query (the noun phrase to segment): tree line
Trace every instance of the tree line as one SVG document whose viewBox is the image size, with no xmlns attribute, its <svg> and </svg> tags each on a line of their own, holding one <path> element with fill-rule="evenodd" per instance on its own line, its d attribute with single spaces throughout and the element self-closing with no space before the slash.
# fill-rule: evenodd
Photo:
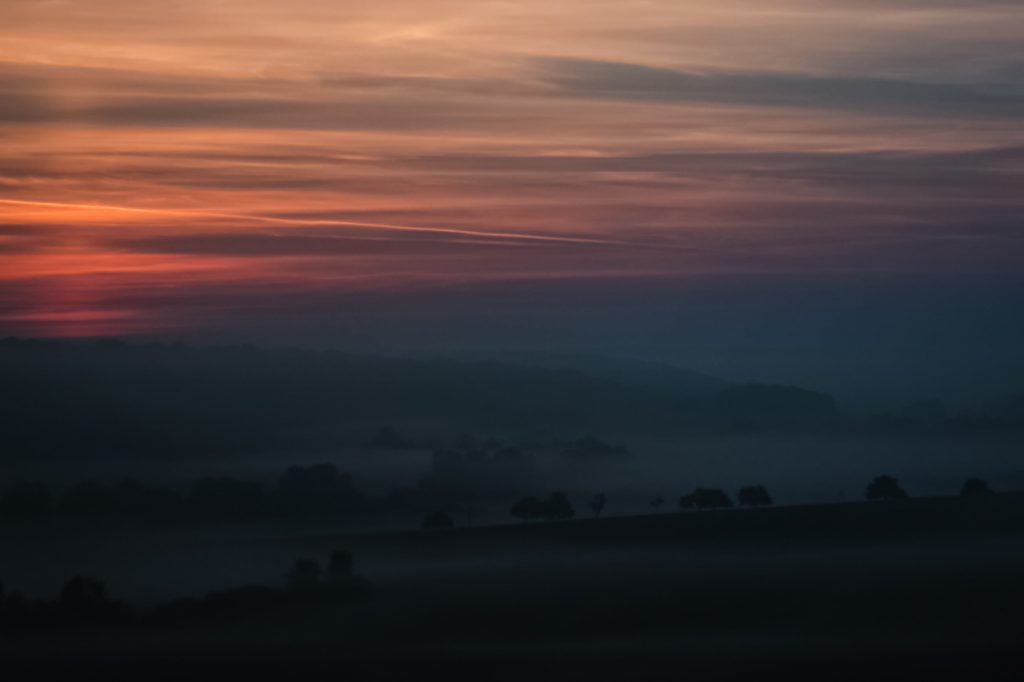
<svg viewBox="0 0 1024 682">
<path fill-rule="evenodd" d="M 732 508 L 736 506 L 754 508 L 774 505 L 774 500 L 764 485 L 748 485 L 740 488 L 736 496 L 736 503 L 723 489 L 698 487 L 693 492 L 678 497 L 677 504 L 680 511 Z M 509 510 L 510 516 L 524 522 L 568 520 L 576 517 L 575 508 L 564 493 L 556 492 L 547 497 L 527 496 L 514 503 Z M 864 496 L 865 500 L 901 500 L 909 497 L 896 478 L 888 475 L 881 475 L 871 480 L 865 488 Z M 982 497 L 993 494 L 987 482 L 978 478 L 968 478 L 962 486 L 960 496 L 966 498 Z M 587 505 L 595 517 L 600 517 L 609 500 L 604 492 L 595 495 L 587 501 Z M 658 495 L 649 502 L 654 512 L 658 514 L 666 501 Z M 453 519 L 450 524 L 428 526 L 437 528 L 455 526 Z"/>
<path fill-rule="evenodd" d="M 110 484 L 87 481 L 76 484 L 56 497 L 45 484 L 34 482 L 15 483 L 0 495 L 0 518 L 23 519 L 57 516 L 77 519 L 122 518 L 169 522 L 220 522 L 274 520 L 326 520 L 356 513 L 403 506 L 400 498 L 372 502 L 354 489 L 351 474 L 339 471 L 332 463 L 323 463 L 305 467 L 291 466 L 270 487 L 254 481 L 227 477 L 206 477 L 196 480 L 185 494 L 167 487 L 126 479 Z M 679 511 L 769 506 L 775 502 L 764 485 L 748 485 L 740 488 L 734 501 L 723 489 L 699 487 L 677 499 Z M 508 511 L 512 517 L 525 522 L 569 520 L 576 517 L 575 507 L 564 492 L 555 492 L 545 496 L 529 495 L 517 501 Z M 874 478 L 866 487 L 864 497 L 868 500 L 897 500 L 909 497 L 895 477 L 883 475 Z M 422 517 L 421 526 L 427 530 L 455 527 L 455 519 L 447 511 L 430 511 Z M 964 484 L 960 494 L 966 498 L 992 494 L 986 481 L 971 477 Z M 608 501 L 604 492 L 587 499 L 587 506 L 596 518 L 602 514 Z M 655 513 L 660 513 L 666 501 L 659 496 L 649 502 Z M 465 512 L 467 525 L 472 525 L 472 508 Z M 430 502 L 426 499 L 417 499 L 421 509 Z"/>
<path fill-rule="evenodd" d="M 0 497 L 0 517 L 20 519 L 55 515 L 72 518 L 128 518 L 155 521 L 189 521 L 218 522 L 272 519 L 296 519 L 329 518 L 366 510 L 369 506 L 367 499 L 354 489 L 351 474 L 340 472 L 333 464 L 323 463 L 307 466 L 291 466 L 269 487 L 258 482 L 229 477 L 206 477 L 196 480 L 186 493 L 133 479 L 126 479 L 110 484 L 82 481 L 56 496 L 45 483 L 21 482 L 13 484 Z"/>
<path fill-rule="evenodd" d="M 111 596 L 104 581 L 90 576 L 77 575 L 66 581 L 54 599 L 30 598 L 19 590 L 8 591 L 0 579 L 0 631 L 19 632 L 136 627 L 173 627 L 189 625 L 203 625 L 250 617 L 295 606 L 313 606 L 324 603 L 346 603 L 368 593 L 369 582 L 354 573 L 352 554 L 346 550 L 336 550 L 330 556 L 324 571 L 314 559 L 296 559 L 277 585 L 250 585 L 217 591 L 198 597 L 184 597 L 162 603 L 151 609 L 141 610 Z"/>
</svg>

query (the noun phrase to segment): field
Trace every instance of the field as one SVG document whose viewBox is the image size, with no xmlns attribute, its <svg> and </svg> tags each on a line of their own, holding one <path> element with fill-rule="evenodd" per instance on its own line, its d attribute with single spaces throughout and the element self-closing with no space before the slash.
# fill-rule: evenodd
<svg viewBox="0 0 1024 682">
<path fill-rule="evenodd" d="M 241 675 L 254 679 L 353 675 L 355 679 L 404 677 L 510 679 L 600 679 L 663 675 L 718 679 L 917 679 L 927 673 L 932 679 L 958 671 L 977 680 L 1020 669 L 1024 605 L 1024 496 L 1000 495 L 980 499 L 934 498 L 885 502 L 695 512 L 418 532 L 343 534 L 311 530 L 248 539 L 249 557 L 293 556 L 322 559 L 339 546 L 354 551 L 357 572 L 372 583 L 369 595 L 342 605 L 304 602 L 188 628 L 141 627 L 88 634 L 21 634 L 8 639 L 5 666 L 77 678 L 89 670 L 104 677 L 185 679 Z"/>
</svg>

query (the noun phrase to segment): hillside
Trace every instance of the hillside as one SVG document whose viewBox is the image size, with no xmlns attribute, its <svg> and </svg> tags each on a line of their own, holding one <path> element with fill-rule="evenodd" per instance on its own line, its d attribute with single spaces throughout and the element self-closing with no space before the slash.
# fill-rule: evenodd
<svg viewBox="0 0 1024 682">
<path fill-rule="evenodd" d="M 740 547 L 840 547 L 848 545 L 901 544 L 937 538 L 945 540 L 1017 536 L 1024 531 L 1024 493 L 1002 493 L 983 498 L 931 497 L 882 502 L 853 502 L 678 513 L 674 509 L 661 514 L 592 518 L 580 509 L 578 518 L 570 521 L 517 523 L 429 532 L 418 531 L 355 534 L 330 538 L 330 542 L 358 548 L 385 548 L 404 551 L 464 552 L 478 553 L 512 547 L 641 547 L 664 546 L 703 548 Z M 317 543 L 328 540 L 321 537 L 311 540 Z"/>
<path fill-rule="evenodd" d="M 242 347 L 194 348 L 177 345 L 130 345 L 119 342 L 75 343 L 11 340 L 0 342 L 1 409 L 10 456 L 55 455 L 77 456 L 114 451 L 198 456 L 208 452 L 313 450 L 362 443 L 380 426 L 388 423 L 416 436 L 433 437 L 469 432 L 521 438 L 546 439 L 587 432 L 606 434 L 673 434 L 745 428 L 814 428 L 828 424 L 837 412 L 829 397 L 795 388 L 761 387 L 752 392 L 733 387 L 723 391 L 695 390 L 690 373 L 675 382 L 669 372 L 662 382 L 616 380 L 607 373 L 458 359 L 360 356 L 340 352 Z M 739 389 L 743 399 L 720 401 Z"/>
<path fill-rule="evenodd" d="M 554 370 L 569 370 L 614 381 L 622 385 L 667 391 L 695 396 L 708 396 L 719 392 L 735 384 L 717 377 L 664 363 L 588 354 L 549 353 L 533 351 L 481 351 L 454 354 L 449 357 L 475 363 L 491 363 Z"/>
</svg>

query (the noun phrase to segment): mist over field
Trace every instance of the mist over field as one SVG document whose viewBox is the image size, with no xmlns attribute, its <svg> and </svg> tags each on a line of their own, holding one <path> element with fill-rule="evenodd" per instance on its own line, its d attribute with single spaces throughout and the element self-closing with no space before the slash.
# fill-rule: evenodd
<svg viewBox="0 0 1024 682">
<path fill-rule="evenodd" d="M 914 497 L 956 496 L 966 478 L 981 477 L 1003 494 L 1024 489 L 1024 429 L 1012 404 L 994 401 L 958 414 L 933 401 L 916 403 L 896 412 L 848 412 L 829 395 L 790 386 L 744 385 L 672 366 L 604 357 L 481 352 L 450 357 L 402 358 L 317 351 L 10 340 L 3 343 L 3 370 L 8 385 L 5 413 L 22 415 L 9 423 L 7 461 L 0 483 L 6 489 L 37 481 L 51 491 L 54 515 L 19 517 L 8 499 L 1 522 L 8 549 L 3 560 L 5 578 L 39 598 L 56 590 L 69 573 L 104 575 L 125 596 L 147 602 L 279 578 L 292 555 L 305 546 L 330 551 L 330 535 L 382 532 L 409 533 L 430 509 L 446 510 L 460 526 L 519 525 L 509 511 L 521 497 L 563 490 L 581 518 L 594 495 L 606 496 L 603 518 L 678 513 L 676 499 L 697 488 L 719 488 L 733 496 L 743 485 L 765 485 L 777 506 L 851 503 L 862 499 L 867 483 L 880 474 L 892 475 Z M 227 496 L 201 516 L 142 504 L 146 496 L 197 505 L 202 481 L 237 481 L 262 494 L 274 494 L 288 470 L 315 465 L 342 472 L 353 500 L 347 507 L 317 515 L 268 516 L 260 511 L 234 513 L 230 487 L 210 494 Z M 396 549 L 361 552 L 360 562 L 379 578 L 483 571 L 513 572 L 551 560 L 568 572 L 595 559 L 571 550 L 539 549 L 527 539 L 495 552 L 464 550 L 419 566 Z M 614 549 L 602 548 L 600 561 L 624 562 L 635 569 L 680 561 L 678 548 L 631 549 L 616 560 Z M 85 482 L 110 496 L 109 506 L 71 507 Z M 703 549 L 698 562 L 735 561 Z"/>
</svg>

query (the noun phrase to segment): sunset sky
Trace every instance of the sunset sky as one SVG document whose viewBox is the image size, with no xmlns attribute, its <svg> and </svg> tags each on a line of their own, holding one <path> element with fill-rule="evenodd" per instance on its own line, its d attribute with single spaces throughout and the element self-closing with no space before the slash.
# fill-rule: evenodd
<svg viewBox="0 0 1024 682">
<path fill-rule="evenodd" d="M 712 282 L 776 277 L 806 283 L 904 278 L 958 289 L 961 278 L 1015 276 L 1024 258 L 1024 4 L 1016 0 L 562 0 L 451 1 L 447 0 L 7 0 L 0 4 L 0 334 L 40 336 L 179 335 L 276 325 L 297 308 L 325 329 L 375 295 L 408 302 L 431 292 L 543 292 L 573 290 L 577 300 L 608 307 L 609 297 L 660 283 L 689 297 Z"/>
</svg>

